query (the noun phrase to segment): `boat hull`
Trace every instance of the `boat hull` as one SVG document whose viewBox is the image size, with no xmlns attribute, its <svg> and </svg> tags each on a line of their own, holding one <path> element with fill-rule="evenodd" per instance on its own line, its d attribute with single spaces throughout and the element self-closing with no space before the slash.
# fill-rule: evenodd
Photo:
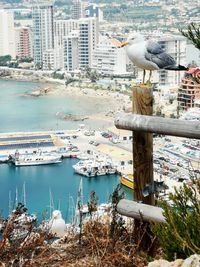
<svg viewBox="0 0 200 267">
<path fill-rule="evenodd" d="M 55 164 L 63 162 L 59 159 L 57 160 L 50 160 L 44 161 L 46 160 L 39 162 L 33 162 L 35 161 L 31 162 L 22 162 L 14 161 L 15 166 L 29 166 L 44 165 Z"/>
<path fill-rule="evenodd" d="M 128 177 L 124 176 L 121 176 L 119 180 L 120 180 L 121 184 L 131 189 L 134 189 L 133 177 L 133 175 L 131 179 L 131 176 L 126 176 Z"/>
</svg>

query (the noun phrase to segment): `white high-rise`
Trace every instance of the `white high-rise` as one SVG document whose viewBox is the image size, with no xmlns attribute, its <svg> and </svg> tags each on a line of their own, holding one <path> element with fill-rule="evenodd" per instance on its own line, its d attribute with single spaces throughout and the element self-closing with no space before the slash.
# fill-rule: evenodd
<svg viewBox="0 0 200 267">
<path fill-rule="evenodd" d="M 79 19 L 83 17 L 84 15 L 84 5 L 85 3 L 80 0 L 73 0 L 72 3 L 72 19 Z"/>
<path fill-rule="evenodd" d="M 63 44 L 63 38 L 68 36 L 69 34 L 70 33 L 75 30 L 78 30 L 79 24 L 79 20 L 71 19 L 67 20 L 54 20 L 54 31 L 55 45 L 60 46 L 64 45 Z"/>
<path fill-rule="evenodd" d="M 14 15 L 13 11 L 2 9 L 4 10 L 0 10 L 0 56 L 10 55 L 13 59 L 14 58 L 16 57 L 15 46 L 15 39 L 14 20 Z"/>
<path fill-rule="evenodd" d="M 65 39 L 72 31 L 77 30 L 78 30 L 78 26 L 79 24 L 78 20 L 70 19 L 68 20 L 55 20 L 54 23 L 54 35 L 55 47 L 57 58 L 57 68 L 61 69 L 65 68 L 67 63 L 66 62 L 68 55 L 67 57 L 66 52 L 69 50 L 67 49 L 66 48 L 66 42 L 63 41 L 67 39 Z"/>
<path fill-rule="evenodd" d="M 99 24 L 97 18 L 83 18 L 76 20 L 56 20 L 54 24 L 55 34 L 55 49 L 61 51 L 60 62 L 60 68 L 64 68 L 69 71 L 72 71 L 76 69 L 84 69 L 87 67 L 91 67 L 92 63 L 92 56 L 93 52 L 96 47 L 99 40 Z M 73 60 L 70 59 L 71 55 L 73 58 Z M 76 65 L 78 61 L 78 66 Z"/>
<path fill-rule="evenodd" d="M 79 44 L 78 41 L 78 31 L 72 31 L 68 36 L 64 38 L 63 44 L 64 48 L 64 68 L 68 71 L 73 71 L 77 70 L 79 66 L 78 55 Z"/>
<path fill-rule="evenodd" d="M 121 43 L 120 42 L 117 44 L 117 41 L 104 36 L 100 42 L 98 44 L 93 53 L 92 68 L 93 69 L 100 73 L 104 75 L 114 75 L 125 74 L 126 72 L 126 53 L 124 49 L 118 49 L 117 45 Z"/>
<path fill-rule="evenodd" d="M 42 63 L 43 58 L 43 54 L 46 50 L 50 50 L 54 48 L 54 34 L 53 13 L 53 4 L 43 3 L 45 4 L 41 4 L 35 5 L 32 8 L 33 30 L 33 45 L 34 63 L 36 67 L 42 68 L 43 62 Z"/>
<path fill-rule="evenodd" d="M 84 69 L 87 67 L 91 67 L 92 65 L 92 58 L 93 52 L 97 45 L 99 41 L 99 26 L 98 19 L 94 18 L 84 18 L 79 20 L 79 69 Z"/>
<path fill-rule="evenodd" d="M 167 53 L 171 55 L 175 60 L 177 64 L 177 65 L 181 65 L 185 66 L 186 64 L 186 40 L 184 37 L 180 36 L 171 36 L 163 35 L 162 37 L 161 35 L 159 42 L 166 52 Z M 176 85 L 180 83 L 181 79 L 184 75 L 184 71 L 172 71 L 160 70 L 159 73 L 159 84 L 162 86 L 171 86 Z"/>
</svg>

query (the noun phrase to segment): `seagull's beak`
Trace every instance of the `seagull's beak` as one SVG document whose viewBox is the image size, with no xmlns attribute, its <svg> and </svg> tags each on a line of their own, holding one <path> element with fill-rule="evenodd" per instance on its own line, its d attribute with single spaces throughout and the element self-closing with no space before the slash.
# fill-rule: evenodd
<svg viewBox="0 0 200 267">
<path fill-rule="evenodd" d="M 128 45 L 130 43 L 126 41 L 127 42 L 120 43 L 122 44 L 118 47 L 120 48 Z"/>
</svg>

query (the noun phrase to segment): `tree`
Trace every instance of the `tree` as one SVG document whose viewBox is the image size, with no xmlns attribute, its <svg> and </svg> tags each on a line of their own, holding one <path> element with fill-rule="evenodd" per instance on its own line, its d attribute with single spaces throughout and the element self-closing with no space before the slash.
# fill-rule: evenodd
<svg viewBox="0 0 200 267">
<path fill-rule="evenodd" d="M 94 70 L 93 72 L 88 66 L 85 70 L 86 72 L 86 76 L 89 80 L 90 78 L 90 81 L 94 83 L 99 79 L 99 74 Z"/>
<path fill-rule="evenodd" d="M 6 55 L 4 56 L 0 56 L 0 66 L 7 66 L 11 60 L 11 56 L 10 55 Z"/>
<path fill-rule="evenodd" d="M 184 185 L 180 189 L 176 189 L 174 194 L 170 193 L 169 198 L 171 202 L 171 206 L 166 202 L 161 203 L 164 210 L 164 215 L 166 219 L 166 224 L 156 224 L 152 226 L 153 232 L 157 237 L 163 249 L 165 255 L 168 260 L 174 260 L 174 258 L 185 258 L 195 253 L 200 254 L 200 204 L 199 200 L 200 188 L 200 182 L 197 176 L 190 185 L 182 184 Z"/>
<path fill-rule="evenodd" d="M 196 24 L 192 22 L 193 23 L 191 23 L 187 26 L 187 30 L 183 30 L 181 29 L 179 30 L 182 34 L 184 36 L 191 41 L 196 48 L 200 50 L 200 24 Z"/>
</svg>

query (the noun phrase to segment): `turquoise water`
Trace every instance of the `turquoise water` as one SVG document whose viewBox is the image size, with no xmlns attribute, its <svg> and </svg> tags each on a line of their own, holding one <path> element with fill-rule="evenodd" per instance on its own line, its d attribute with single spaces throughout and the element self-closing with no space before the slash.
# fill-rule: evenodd
<svg viewBox="0 0 200 267">
<path fill-rule="evenodd" d="M 27 131 L 47 130 L 68 129 L 76 129 L 80 123 L 84 123 L 89 126 L 97 129 L 102 126 L 97 121 L 77 121 L 75 122 L 62 120 L 62 119 L 55 115 L 59 112 L 63 114 L 71 114 L 85 116 L 99 112 L 106 107 L 107 103 L 102 103 L 101 99 L 94 100 L 86 96 L 85 97 L 71 96 L 56 96 L 52 95 L 36 97 L 30 96 L 25 96 L 24 93 L 29 92 L 40 87 L 42 84 L 27 82 L 20 82 L 0 80 L 0 132 Z M 106 127 L 105 123 L 102 127 Z"/>
<path fill-rule="evenodd" d="M 75 203 L 77 198 L 77 194 L 81 177 L 73 172 L 72 165 L 77 161 L 74 159 L 65 159 L 62 163 L 53 165 L 34 166 L 24 167 L 17 167 L 7 164 L 0 164 L 0 206 L 3 216 L 7 216 L 9 212 L 9 192 L 11 192 L 12 207 L 14 205 L 16 188 L 19 196 L 17 200 L 21 201 L 23 197 L 22 192 L 23 184 L 25 184 L 26 192 L 26 200 L 28 209 L 30 213 L 37 213 L 40 220 L 43 212 L 47 209 L 47 216 L 49 216 L 49 191 L 51 191 L 54 203 L 55 210 L 60 206 L 64 218 L 69 221 L 72 214 L 73 207 L 70 203 L 71 195 Z M 94 103 L 89 101 L 85 102 L 76 97 L 67 98 L 51 96 L 46 96 L 37 98 L 33 97 L 25 97 L 21 95 L 25 92 L 38 88 L 39 84 L 35 83 L 4 81 L 0 81 L 0 132 L 25 131 L 60 129 L 69 129 L 78 126 L 79 122 L 76 123 L 59 120 L 55 117 L 56 112 L 63 112 L 75 114 L 89 114 L 101 108 L 101 103 Z M 91 191 L 95 190 L 99 199 L 99 203 L 107 202 L 110 195 L 118 183 L 118 176 L 114 175 L 104 176 L 93 178 L 83 177 L 83 201 L 87 202 Z"/>
<path fill-rule="evenodd" d="M 75 203 L 77 199 L 77 193 L 79 188 L 81 176 L 73 172 L 72 165 L 76 163 L 77 160 L 73 159 L 65 159 L 62 163 L 53 165 L 34 166 L 22 167 L 17 167 L 7 164 L 0 165 L 0 206 L 4 216 L 8 216 L 9 198 L 9 191 L 11 191 L 12 207 L 14 205 L 16 188 L 18 192 L 18 201 L 23 201 L 23 185 L 25 182 L 27 208 L 32 213 L 36 213 L 40 219 L 45 209 L 47 212 L 47 216 L 49 216 L 49 212 L 50 200 L 49 193 L 51 190 L 52 197 L 54 204 L 54 209 L 57 209 L 59 205 L 64 218 L 71 219 L 73 207 L 69 207 L 69 203 L 72 204 L 70 196 L 72 196 Z M 94 178 L 82 177 L 83 185 L 83 202 L 87 203 L 91 191 L 95 190 L 99 199 L 99 203 L 108 203 L 109 196 L 118 183 L 118 177 L 114 174 L 109 176 L 101 176 Z"/>
</svg>

